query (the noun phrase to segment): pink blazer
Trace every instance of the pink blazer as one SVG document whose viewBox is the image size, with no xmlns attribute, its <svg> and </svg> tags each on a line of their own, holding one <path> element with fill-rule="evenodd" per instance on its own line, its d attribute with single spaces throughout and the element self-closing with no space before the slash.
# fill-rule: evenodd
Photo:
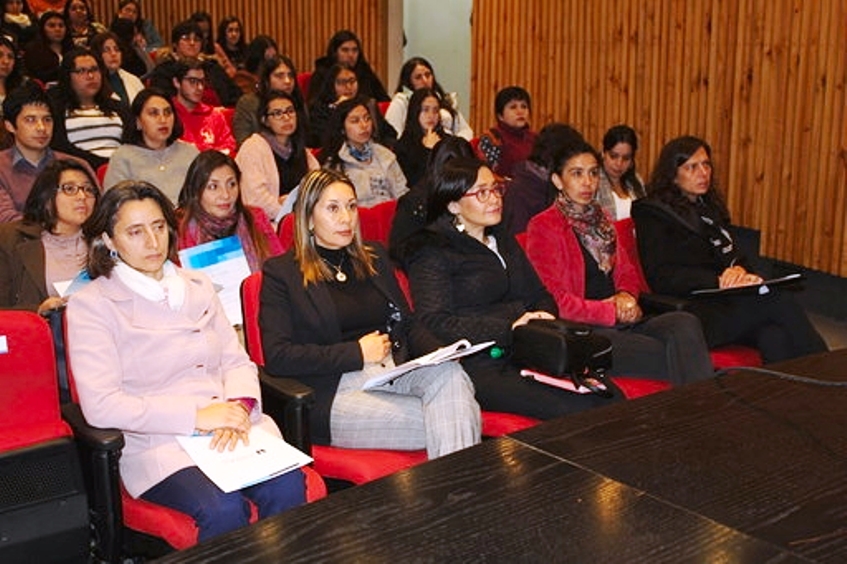
<svg viewBox="0 0 847 564">
<path fill-rule="evenodd" d="M 554 205 L 532 218 L 527 227 L 526 252 L 542 281 L 557 302 L 560 317 L 567 320 L 612 327 L 615 323 L 615 305 L 610 302 L 585 299 L 585 264 L 578 240 L 569 221 Z M 625 291 L 637 298 L 639 294 L 639 285 L 636 270 L 626 252 L 616 252 L 615 265 L 612 274 L 616 291 Z"/>
<path fill-rule="evenodd" d="M 185 302 L 179 311 L 171 311 L 166 305 L 153 303 L 132 291 L 115 276 L 99 277 L 71 297 L 67 311 L 70 360 L 83 412 L 88 422 L 97 427 L 112 427 L 124 430 L 126 443 L 120 462 L 121 477 L 127 490 L 134 498 L 175 472 L 194 464 L 176 441 L 176 435 L 190 435 L 194 430 L 196 410 L 211 403 L 233 398 L 255 398 L 257 402 L 251 417 L 254 424 L 262 421 L 257 370 L 239 343 L 235 331 L 230 325 L 209 279 L 200 273 L 177 269 L 187 284 Z M 262 425 L 275 429 L 269 418 Z"/>
</svg>

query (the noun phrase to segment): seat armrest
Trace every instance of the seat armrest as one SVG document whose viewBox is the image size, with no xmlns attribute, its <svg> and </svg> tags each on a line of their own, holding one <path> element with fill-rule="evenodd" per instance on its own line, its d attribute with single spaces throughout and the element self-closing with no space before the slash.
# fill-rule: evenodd
<svg viewBox="0 0 847 564">
<path fill-rule="evenodd" d="M 103 429 L 94 427 L 88 424 L 83 415 L 80 406 L 76 404 L 69 403 L 62 406 L 62 413 L 63 419 L 71 426 L 76 441 L 83 443 L 85 447 L 98 451 L 107 452 L 119 451 L 123 448 L 125 443 L 123 433 L 117 429 Z"/>
<path fill-rule="evenodd" d="M 309 423 L 309 411 L 315 400 L 312 388 L 296 380 L 288 378 L 279 378 L 268 375 L 260 368 L 259 378 L 261 384 L 263 411 L 271 417 L 280 428 L 286 441 L 307 454 L 311 453 L 311 443 Z"/>
<path fill-rule="evenodd" d="M 645 313 L 657 314 L 676 311 L 682 311 L 686 310 L 691 301 L 688 299 L 667 295 L 643 293 L 638 297 L 639 304 Z"/>
</svg>

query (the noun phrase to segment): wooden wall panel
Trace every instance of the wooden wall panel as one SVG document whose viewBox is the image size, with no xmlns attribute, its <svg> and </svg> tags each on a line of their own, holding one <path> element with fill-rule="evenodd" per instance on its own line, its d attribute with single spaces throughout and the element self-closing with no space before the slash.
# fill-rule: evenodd
<svg viewBox="0 0 847 564">
<path fill-rule="evenodd" d="M 847 0 L 602 0 L 594 3 L 574 0 L 476 0 L 473 11 L 471 124 L 479 131 L 492 124 L 495 91 L 510 84 L 521 84 L 532 93 L 535 127 L 554 120 L 572 123 L 598 146 L 605 128 L 623 122 L 633 125 L 640 135 L 639 170 L 645 178 L 662 145 L 672 137 L 689 133 L 706 138 L 714 149 L 718 178 L 736 222 L 762 231 L 762 250 L 765 255 L 843 276 L 847 275 L 847 109 Z"/>
<path fill-rule="evenodd" d="M 216 29 L 218 21 L 229 15 L 237 15 L 244 24 L 248 38 L 262 33 L 271 36 L 278 42 L 281 52 L 291 57 L 299 71 L 311 71 L 316 58 L 324 55 L 328 39 L 339 29 L 352 29 L 362 40 L 365 55 L 384 83 L 386 78 L 387 56 L 387 0 L 203 0 L 142 0 L 142 12 L 153 21 L 165 40 L 169 42 L 172 25 L 187 18 L 194 12 L 201 9 L 210 13 Z M 100 21 L 107 25 L 111 22 L 117 7 L 117 0 L 90 0 L 95 14 Z"/>
</svg>

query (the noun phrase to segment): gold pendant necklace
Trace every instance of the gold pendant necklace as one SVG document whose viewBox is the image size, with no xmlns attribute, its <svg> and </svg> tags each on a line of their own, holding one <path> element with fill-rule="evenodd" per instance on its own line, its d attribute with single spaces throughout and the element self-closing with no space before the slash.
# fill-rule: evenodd
<svg viewBox="0 0 847 564">
<path fill-rule="evenodd" d="M 325 258 L 322 257 L 322 260 L 335 271 L 334 277 L 338 282 L 343 283 L 347 281 L 347 276 L 342 270 L 342 266 L 344 262 L 344 257 L 342 254 L 342 258 L 338 265 L 334 265 Z"/>
</svg>

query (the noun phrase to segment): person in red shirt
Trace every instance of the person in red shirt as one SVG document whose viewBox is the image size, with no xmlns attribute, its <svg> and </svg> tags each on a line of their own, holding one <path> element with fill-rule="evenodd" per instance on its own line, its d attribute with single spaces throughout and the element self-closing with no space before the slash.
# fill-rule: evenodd
<svg viewBox="0 0 847 564">
<path fill-rule="evenodd" d="M 197 59 L 184 59 L 180 64 L 172 81 L 177 93 L 173 99 L 176 112 L 184 128 L 182 139 L 195 145 L 200 151 L 214 149 L 226 154 L 234 154 L 236 146 L 230 123 L 219 107 L 213 107 L 201 102 L 206 85 L 206 77 L 202 62 Z"/>
</svg>

